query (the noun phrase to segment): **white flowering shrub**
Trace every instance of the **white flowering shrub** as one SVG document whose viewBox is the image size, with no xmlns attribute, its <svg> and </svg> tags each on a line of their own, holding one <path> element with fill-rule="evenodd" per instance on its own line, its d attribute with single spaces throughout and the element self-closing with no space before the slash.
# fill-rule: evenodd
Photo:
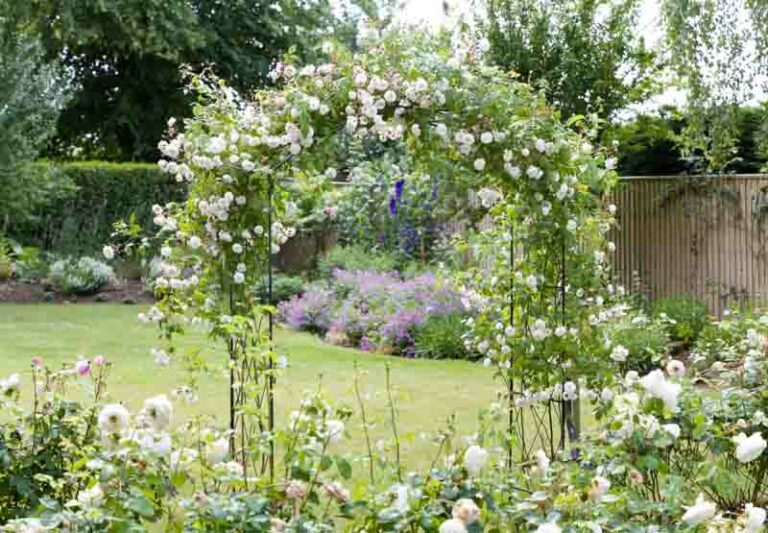
<svg viewBox="0 0 768 533">
<path fill-rule="evenodd" d="M 78 259 L 72 258 L 58 260 L 52 264 L 48 276 L 49 280 L 57 290 L 66 295 L 84 295 L 93 293 L 104 287 L 114 279 L 114 271 L 110 266 L 96 259 L 85 256 Z"/>
</svg>

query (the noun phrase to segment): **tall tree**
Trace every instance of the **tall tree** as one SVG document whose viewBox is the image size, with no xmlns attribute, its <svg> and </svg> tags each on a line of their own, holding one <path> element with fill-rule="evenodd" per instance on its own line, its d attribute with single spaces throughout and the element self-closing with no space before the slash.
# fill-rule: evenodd
<svg viewBox="0 0 768 533">
<path fill-rule="evenodd" d="M 337 31 L 348 31 L 353 22 L 336 19 L 329 0 L 308 3 L 300 0 L 89 0 L 31 0 L 31 21 L 42 37 L 49 58 L 61 58 L 74 74 L 78 90 L 61 116 L 52 154 L 67 154 L 71 148 L 85 150 L 89 156 L 110 159 L 147 160 L 156 158 L 156 145 L 164 130 L 166 119 L 171 116 L 185 116 L 191 103 L 184 92 L 180 66 L 190 64 L 195 68 L 209 67 L 241 89 L 252 89 L 264 83 L 271 63 L 293 46 L 299 54 L 311 54 L 323 38 Z"/>
<path fill-rule="evenodd" d="M 654 76 L 656 72 L 654 54 L 646 48 L 637 31 L 639 0 L 622 0 L 615 2 L 604 0 L 485 0 L 487 16 L 480 21 L 490 43 L 490 56 L 495 63 L 506 69 L 516 71 L 522 79 L 544 89 L 553 104 L 561 109 L 563 118 L 594 111 L 606 118 L 611 118 L 616 111 L 632 103 L 644 100 L 655 88 Z"/>
<path fill-rule="evenodd" d="M 23 216 L 44 191 L 47 185 L 24 172 L 23 164 L 35 158 L 41 148 L 54 132 L 57 117 L 61 108 L 66 102 L 68 78 L 57 60 L 45 61 L 43 48 L 35 36 L 28 33 L 21 22 L 24 14 L 20 9 L 21 5 L 11 0 L 0 0 L 0 234 L 12 218 Z"/>
<path fill-rule="evenodd" d="M 728 170 L 738 153 L 739 128 L 741 123 L 740 108 L 755 98 L 757 85 L 761 75 L 768 75 L 768 1 L 760 0 L 662 0 L 662 21 L 666 35 L 666 53 L 668 61 L 676 75 L 676 83 L 686 92 L 686 112 L 689 121 L 681 137 L 684 156 L 702 158 L 702 168 L 708 172 Z"/>
</svg>

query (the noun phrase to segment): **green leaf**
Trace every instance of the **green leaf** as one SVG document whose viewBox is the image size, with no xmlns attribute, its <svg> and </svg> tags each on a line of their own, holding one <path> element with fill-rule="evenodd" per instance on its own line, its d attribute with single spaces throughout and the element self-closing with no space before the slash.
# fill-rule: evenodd
<svg viewBox="0 0 768 533">
<path fill-rule="evenodd" d="M 352 475 L 352 469 L 351 465 L 345 458 L 341 457 L 337 457 L 336 462 L 339 473 L 344 479 L 350 479 Z"/>
</svg>

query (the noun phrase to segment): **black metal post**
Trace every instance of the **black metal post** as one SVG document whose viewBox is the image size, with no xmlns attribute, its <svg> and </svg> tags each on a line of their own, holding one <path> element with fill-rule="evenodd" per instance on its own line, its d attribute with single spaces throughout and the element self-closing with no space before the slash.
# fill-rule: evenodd
<svg viewBox="0 0 768 533">
<path fill-rule="evenodd" d="M 271 311 L 268 316 L 268 335 L 270 346 L 270 356 L 267 363 L 268 372 L 267 379 L 268 423 L 268 428 L 270 436 L 270 444 L 269 469 L 270 481 L 274 482 L 274 465 L 275 446 L 273 437 L 275 412 L 274 405 L 274 387 L 275 383 L 273 353 L 274 327 L 274 317 Z M 272 232 L 273 204 L 274 184 L 271 172 L 268 177 L 268 288 L 267 292 L 268 300 L 268 305 L 273 306 L 273 271 Z"/>
</svg>

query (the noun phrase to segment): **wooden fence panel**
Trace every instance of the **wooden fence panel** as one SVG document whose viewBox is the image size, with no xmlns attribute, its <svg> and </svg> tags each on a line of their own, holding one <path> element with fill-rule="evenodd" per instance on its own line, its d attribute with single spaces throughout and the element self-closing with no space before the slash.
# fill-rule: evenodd
<svg viewBox="0 0 768 533">
<path fill-rule="evenodd" d="M 768 221 L 768 175 L 742 175 L 734 176 L 695 178 L 660 177 L 623 178 L 621 188 L 610 198 L 618 207 L 618 225 L 612 237 L 618 247 L 614 261 L 616 280 L 630 288 L 636 275 L 640 281 L 639 289 L 652 298 L 687 292 L 706 300 L 712 312 L 719 315 L 731 306 L 743 306 L 749 303 L 763 304 L 768 298 L 768 264 L 766 256 Z"/>
</svg>

